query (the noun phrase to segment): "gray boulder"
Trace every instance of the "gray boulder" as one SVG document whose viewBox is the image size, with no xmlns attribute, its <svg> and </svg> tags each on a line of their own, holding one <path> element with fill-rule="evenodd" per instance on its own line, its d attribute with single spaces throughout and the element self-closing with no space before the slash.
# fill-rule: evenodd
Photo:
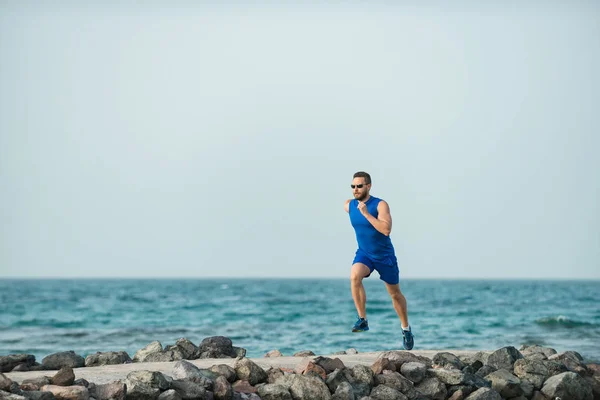
<svg viewBox="0 0 600 400">
<path fill-rule="evenodd" d="M 69 386 L 73 384 L 75 380 L 75 376 L 72 367 L 62 367 L 50 380 L 51 384 L 61 386 Z"/>
<path fill-rule="evenodd" d="M 246 380 L 253 386 L 259 383 L 263 383 L 267 381 L 268 377 L 267 373 L 258 365 L 249 359 L 244 357 L 236 359 L 233 367 L 236 372 L 238 379 L 242 380 Z"/>
<path fill-rule="evenodd" d="M 436 378 L 443 383 L 449 385 L 459 385 L 464 381 L 465 375 L 463 372 L 457 369 L 433 368 L 427 370 L 429 376 Z"/>
<path fill-rule="evenodd" d="M 587 375 L 587 367 L 583 361 L 583 357 L 577 352 L 573 351 L 567 351 L 561 353 L 555 354 L 549 357 L 548 356 L 548 360 L 555 361 L 562 363 L 568 370 L 582 375 Z"/>
<path fill-rule="evenodd" d="M 292 396 L 287 388 L 281 385 L 275 384 L 266 384 L 257 386 L 258 394 L 262 400 L 292 400 Z"/>
<path fill-rule="evenodd" d="M 200 385 L 209 391 L 213 389 L 214 381 L 216 378 L 215 374 L 207 370 L 202 370 L 186 360 L 182 360 L 175 363 L 172 370 L 171 377 L 176 380 L 185 380 L 194 382 Z"/>
<path fill-rule="evenodd" d="M 5 372 L 9 372 L 19 365 L 23 364 L 29 367 L 35 365 L 35 356 L 28 354 L 11 354 L 13 355 L 0 356 L 0 373 Z"/>
<path fill-rule="evenodd" d="M 90 391 L 90 395 L 97 400 L 125 400 L 127 392 L 127 387 L 125 383 L 119 381 L 115 381 L 115 382 L 103 384 L 98 384 Z"/>
<path fill-rule="evenodd" d="M 93 354 L 88 355 L 85 359 L 85 366 L 88 367 L 106 365 L 115 365 L 127 363 L 132 362 L 132 360 L 128 354 L 124 351 L 113 351 L 109 352 L 97 352 Z"/>
<path fill-rule="evenodd" d="M 129 392 L 131 387 L 135 385 L 143 385 L 163 391 L 169 389 L 169 382 L 165 376 L 162 373 L 155 371 L 139 370 L 141 371 L 133 371 L 128 374 L 126 378 L 125 383 L 127 386 L 128 398 L 129 396 Z"/>
<path fill-rule="evenodd" d="M 327 385 L 320 378 L 313 375 L 305 375 L 289 374 L 279 378 L 275 384 L 283 386 L 290 392 L 292 399 L 297 400 L 309 399 L 314 400 L 331 400 L 331 394 Z"/>
<path fill-rule="evenodd" d="M 231 383 L 235 382 L 237 379 L 236 371 L 231 366 L 224 364 L 217 364 L 219 365 L 214 365 L 208 369 L 210 370 L 210 371 L 218 375 L 222 375 L 223 376 Z"/>
<path fill-rule="evenodd" d="M 432 362 L 429 358 L 417 355 L 408 351 L 402 351 L 397 350 L 393 351 L 388 351 L 381 353 L 378 359 L 383 358 L 387 358 L 389 361 L 394 363 L 396 367 L 396 371 L 399 371 L 404 363 L 411 362 L 420 362 L 424 364 L 429 368 L 433 367 L 432 366 Z"/>
<path fill-rule="evenodd" d="M 568 371 L 548 378 L 540 391 L 548 398 L 553 399 L 559 397 L 563 399 L 578 400 L 593 400 L 593 392 L 592 387 L 588 381 L 574 372 Z"/>
<path fill-rule="evenodd" d="M 347 382 L 344 382 L 338 386 L 335 392 L 332 397 L 332 400 L 356 400 L 356 395 L 352 386 Z"/>
<path fill-rule="evenodd" d="M 338 369 L 344 368 L 345 366 L 342 361 L 338 358 L 332 358 L 319 356 L 311 360 L 316 364 L 323 368 L 327 374 L 328 374 Z"/>
<path fill-rule="evenodd" d="M 153 341 L 141 349 L 136 352 L 133 359 L 134 362 L 146 362 L 148 357 L 153 354 L 160 353 L 163 351 L 162 344 L 158 341 Z"/>
<path fill-rule="evenodd" d="M 168 390 L 163 392 L 159 395 L 158 400 L 182 400 L 182 397 L 175 390 L 171 389 Z"/>
<path fill-rule="evenodd" d="M 463 362 L 455 355 L 451 353 L 447 352 L 442 352 L 435 354 L 432 360 L 433 364 L 433 368 L 455 369 L 462 370 L 465 366 Z"/>
<path fill-rule="evenodd" d="M 246 350 L 242 348 L 232 346 L 232 342 L 229 338 L 222 336 L 215 336 L 211 337 L 208 337 L 203 340 L 198 347 L 198 358 L 229 358 L 244 357 L 246 353 Z"/>
<path fill-rule="evenodd" d="M 557 362 L 546 360 L 540 360 L 533 358 L 524 358 L 516 361 L 513 368 L 516 376 L 533 384 L 534 388 L 540 390 L 545 380 L 552 376 L 567 371 L 565 366 Z"/>
<path fill-rule="evenodd" d="M 67 351 L 63 352 L 60 352 L 49 355 L 42 360 L 42 364 L 46 370 L 59 370 L 64 367 L 77 368 L 85 366 L 85 360 L 82 356 L 78 355 L 73 351 Z"/>
<path fill-rule="evenodd" d="M 5 374 L 0 373 L 0 391 L 10 391 L 13 381 L 4 375 Z"/>
<path fill-rule="evenodd" d="M 497 392 L 492 389 L 486 388 L 480 388 L 474 392 L 469 395 L 465 400 L 502 400 L 502 398 Z"/>
<path fill-rule="evenodd" d="M 215 400 L 231 400 L 233 397 L 233 390 L 231 385 L 228 381 L 224 376 L 218 376 L 214 382 L 214 389 L 213 391 Z"/>
<path fill-rule="evenodd" d="M 420 362 L 407 362 L 402 365 L 400 370 L 401 374 L 410 380 L 415 383 L 419 383 L 421 381 L 426 377 L 427 373 L 427 366 Z"/>
<path fill-rule="evenodd" d="M 396 371 L 385 370 L 382 374 L 375 375 L 375 382 L 376 386 L 384 385 L 388 387 L 392 388 L 404 394 L 408 393 L 414 389 L 414 383 Z M 371 397 L 373 397 L 372 392 L 371 393 Z"/>
<path fill-rule="evenodd" d="M 521 383 L 520 379 L 507 370 L 503 369 L 500 369 L 494 372 L 485 377 L 491 382 L 492 389 L 493 389 L 497 392 L 504 398 L 510 398 L 520 396 L 524 393 L 521 387 Z"/>
<path fill-rule="evenodd" d="M 194 382 L 190 381 L 177 380 L 173 380 L 171 383 L 170 388 L 174 390 L 179 394 L 182 399 L 205 399 L 208 393 L 204 387 Z"/>
<path fill-rule="evenodd" d="M 409 400 L 406 396 L 397 390 L 390 387 L 384 385 L 380 385 L 375 387 L 371 392 L 370 397 L 374 400 Z"/>
<path fill-rule="evenodd" d="M 557 353 L 555 349 L 550 348 L 537 345 L 522 345 L 519 350 L 524 357 L 529 359 L 544 360 Z"/>
<path fill-rule="evenodd" d="M 511 346 L 507 346 L 499 349 L 495 351 L 491 354 L 488 359 L 487 364 L 497 369 L 504 369 L 510 371 L 512 371 L 514 363 L 519 359 L 523 358 L 523 355 L 515 348 Z"/>
<path fill-rule="evenodd" d="M 445 384 L 438 379 L 434 377 L 428 377 L 415 386 L 416 389 L 423 394 L 434 400 L 442 400 L 446 399 L 447 393 L 447 389 Z"/>
</svg>

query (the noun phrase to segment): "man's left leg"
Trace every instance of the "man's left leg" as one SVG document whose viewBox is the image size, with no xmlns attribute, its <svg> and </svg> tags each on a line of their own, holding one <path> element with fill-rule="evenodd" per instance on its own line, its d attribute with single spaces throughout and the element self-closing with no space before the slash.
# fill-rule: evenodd
<svg viewBox="0 0 600 400">
<path fill-rule="evenodd" d="M 391 284 L 385 283 L 387 291 L 390 295 L 395 310 L 400 319 L 402 328 L 403 338 L 403 345 L 406 350 L 411 350 L 414 345 L 414 340 L 408 319 L 407 303 L 405 298 L 400 289 L 399 284 Z"/>
</svg>

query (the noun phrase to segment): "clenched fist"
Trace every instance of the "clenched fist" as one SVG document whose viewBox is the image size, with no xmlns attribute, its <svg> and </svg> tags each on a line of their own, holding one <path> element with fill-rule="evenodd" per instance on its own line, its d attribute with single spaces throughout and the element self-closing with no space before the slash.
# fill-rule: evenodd
<svg viewBox="0 0 600 400">
<path fill-rule="evenodd" d="M 367 217 L 369 214 L 367 207 L 365 202 L 359 201 L 358 200 L 358 205 L 357 207 L 363 216 Z"/>
</svg>

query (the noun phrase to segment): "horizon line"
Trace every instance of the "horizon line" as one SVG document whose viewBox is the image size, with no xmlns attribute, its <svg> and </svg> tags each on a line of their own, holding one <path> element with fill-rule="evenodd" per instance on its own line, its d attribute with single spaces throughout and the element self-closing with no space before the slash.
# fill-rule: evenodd
<svg viewBox="0 0 600 400">
<path fill-rule="evenodd" d="M 332 276 L 227 276 L 185 276 L 180 276 L 0 276 L 0 280 L 116 280 L 120 279 L 125 280 L 130 280 L 134 279 L 141 280 L 241 280 L 257 280 L 261 279 L 266 280 L 313 280 L 317 279 L 330 280 L 348 280 L 350 277 Z M 529 281 L 533 280 L 550 281 L 600 281 L 600 277 L 452 277 L 448 276 L 430 277 L 423 277 L 416 276 L 403 278 L 399 281 L 422 280 L 443 280 L 468 281 L 481 280 L 500 281 L 504 280 L 513 281 Z"/>
</svg>

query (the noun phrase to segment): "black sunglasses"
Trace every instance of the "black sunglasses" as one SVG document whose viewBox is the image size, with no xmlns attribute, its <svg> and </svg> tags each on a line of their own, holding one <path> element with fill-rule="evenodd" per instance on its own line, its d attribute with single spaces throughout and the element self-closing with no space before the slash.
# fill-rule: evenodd
<svg viewBox="0 0 600 400">
<path fill-rule="evenodd" d="M 363 187 L 365 185 L 363 184 L 358 184 L 356 185 L 352 184 L 350 185 L 352 189 L 356 188 L 360 188 L 359 189 Z"/>
</svg>

